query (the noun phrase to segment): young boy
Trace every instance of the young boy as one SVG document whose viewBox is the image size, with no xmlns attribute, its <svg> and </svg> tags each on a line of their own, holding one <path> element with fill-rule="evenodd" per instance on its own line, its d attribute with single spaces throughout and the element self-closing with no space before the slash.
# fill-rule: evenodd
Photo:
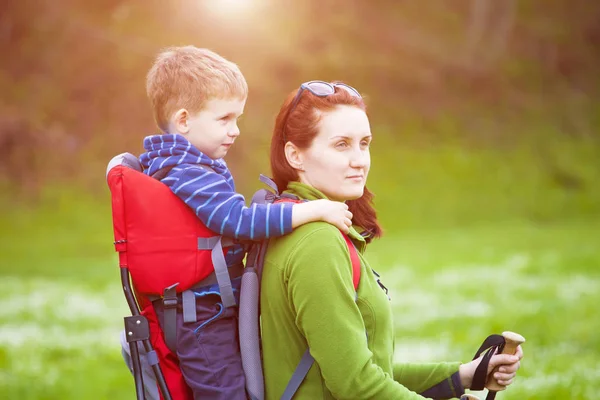
<svg viewBox="0 0 600 400">
<path fill-rule="evenodd" d="M 153 108 L 155 120 L 163 133 L 144 138 L 145 152 L 139 157 L 146 174 L 153 176 L 163 170 L 161 181 L 192 209 L 204 224 L 216 234 L 238 239 L 259 240 L 287 234 L 294 228 L 308 222 L 323 220 L 347 232 L 352 217 L 345 204 L 326 200 L 295 204 L 288 203 L 246 206 L 244 197 L 236 192 L 233 179 L 223 158 L 240 134 L 237 122 L 243 112 L 248 92 L 247 83 L 237 66 L 211 51 L 190 46 L 170 48 L 159 54 L 147 77 L 147 92 Z M 197 323 L 177 323 L 177 353 L 182 373 L 195 398 L 226 399 L 245 399 L 245 384 L 237 340 L 236 308 L 223 308 L 217 286 L 213 285 L 196 290 L 196 304 L 198 319 Z M 244 250 L 239 246 L 232 248 L 225 257 L 229 266 L 241 263 L 244 256 Z M 239 278 L 232 284 L 239 289 Z M 156 307 L 160 319 L 163 311 Z"/>
</svg>

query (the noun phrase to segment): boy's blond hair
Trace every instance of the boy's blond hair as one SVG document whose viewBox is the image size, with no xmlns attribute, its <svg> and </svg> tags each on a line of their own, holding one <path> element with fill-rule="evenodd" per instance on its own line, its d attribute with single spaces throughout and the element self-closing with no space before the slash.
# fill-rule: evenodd
<svg viewBox="0 0 600 400">
<path fill-rule="evenodd" d="M 249 93 L 247 83 L 238 66 L 219 55 L 207 49 L 198 48 L 193 46 L 167 48 L 158 55 L 147 76 L 146 88 L 153 110 L 155 120 L 161 130 L 167 131 L 170 119 L 173 113 L 182 108 L 186 109 L 191 113 L 199 113 L 207 101 L 213 99 L 245 99 Z"/>
</svg>

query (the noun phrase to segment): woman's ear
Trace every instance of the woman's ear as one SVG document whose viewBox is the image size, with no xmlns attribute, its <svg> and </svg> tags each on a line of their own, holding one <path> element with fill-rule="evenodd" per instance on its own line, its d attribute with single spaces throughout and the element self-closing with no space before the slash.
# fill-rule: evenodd
<svg viewBox="0 0 600 400">
<path fill-rule="evenodd" d="M 182 108 L 173 114 L 173 116 L 171 119 L 172 128 L 177 132 L 181 134 L 188 134 L 189 130 L 188 120 L 190 115 L 186 109 Z"/>
<path fill-rule="evenodd" d="M 293 168 L 298 171 L 304 171 L 303 164 L 303 158 L 302 154 L 298 148 L 291 142 L 287 142 L 285 145 L 284 150 L 287 162 Z"/>
</svg>

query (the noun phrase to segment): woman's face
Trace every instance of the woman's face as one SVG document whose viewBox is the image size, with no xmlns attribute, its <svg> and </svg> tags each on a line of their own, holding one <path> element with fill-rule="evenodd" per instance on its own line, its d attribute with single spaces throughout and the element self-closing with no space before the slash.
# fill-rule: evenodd
<svg viewBox="0 0 600 400">
<path fill-rule="evenodd" d="M 297 150 L 296 158 L 297 164 L 292 166 L 297 168 L 301 182 L 309 185 L 319 190 L 333 200 L 343 201 L 356 199 L 362 197 L 370 166 L 370 152 L 371 132 L 368 118 L 365 112 L 357 107 L 343 105 L 329 112 L 322 113 L 318 128 L 318 133 L 310 147 L 304 150 Z"/>
</svg>

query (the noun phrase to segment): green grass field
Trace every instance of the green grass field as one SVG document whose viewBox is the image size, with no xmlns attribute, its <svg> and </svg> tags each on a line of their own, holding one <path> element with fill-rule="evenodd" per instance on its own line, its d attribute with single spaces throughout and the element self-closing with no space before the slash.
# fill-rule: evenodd
<svg viewBox="0 0 600 400">
<path fill-rule="evenodd" d="M 600 299 L 600 252 L 597 226 L 593 221 L 536 225 L 529 223 L 483 226 L 460 229 L 424 229 L 392 234 L 373 245 L 367 252 L 373 266 L 380 271 L 390 291 L 395 312 L 397 333 L 397 359 L 417 361 L 440 360 L 468 360 L 487 334 L 508 330 L 518 331 L 528 339 L 524 347 L 526 357 L 516 382 L 501 399 L 540 399 L 553 398 L 592 399 L 600 389 L 600 340 L 595 333 L 600 329 L 597 307 Z M 0 287 L 0 391 L 6 399 L 133 399 L 132 380 L 120 359 L 118 333 L 127 310 L 120 289 L 116 259 L 111 250 L 111 230 L 109 209 L 88 199 L 79 203 L 56 201 L 29 213 L 24 210 L 5 217 L 2 234 L 2 263 Z"/>
</svg>

